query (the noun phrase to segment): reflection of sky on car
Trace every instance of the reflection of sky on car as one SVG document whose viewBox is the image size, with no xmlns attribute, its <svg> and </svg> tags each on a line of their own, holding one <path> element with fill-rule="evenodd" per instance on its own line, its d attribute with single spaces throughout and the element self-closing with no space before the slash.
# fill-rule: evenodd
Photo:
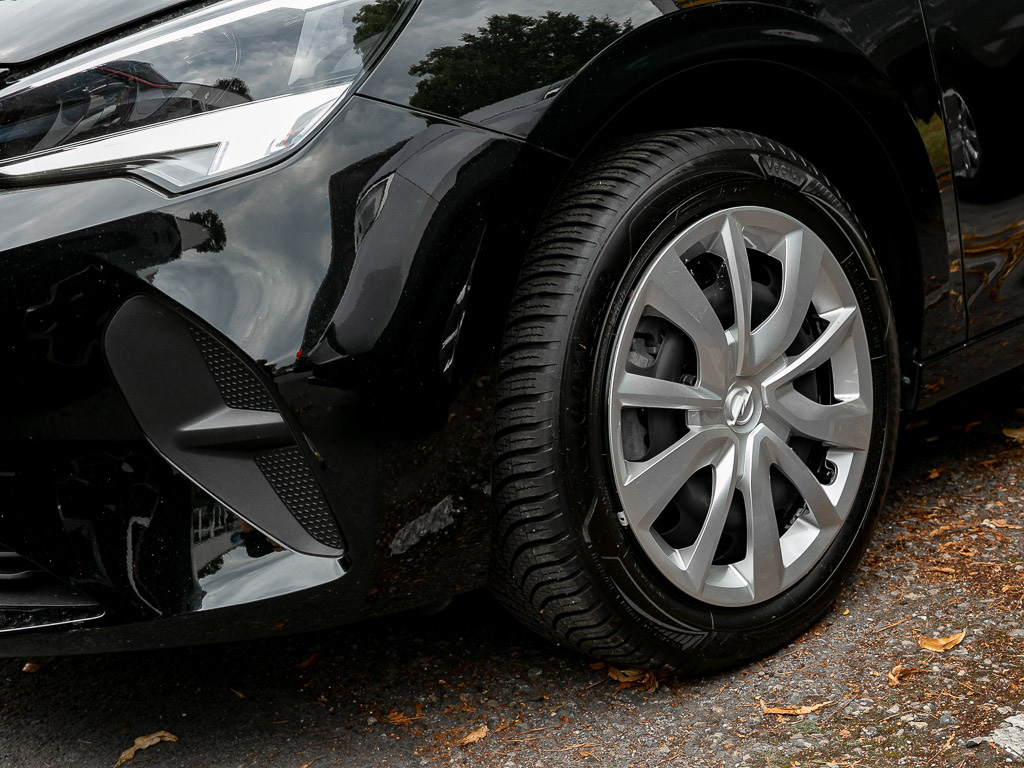
<svg viewBox="0 0 1024 768">
<path fill-rule="evenodd" d="M 309 307 L 328 270 L 332 251 L 329 207 L 321 200 L 324 190 L 324 170 L 310 154 L 289 169 L 289 194 L 281 194 L 281 186 L 266 184 L 244 186 L 244 200 L 234 201 L 248 215 L 226 220 L 226 246 L 222 252 L 214 254 L 188 251 L 172 262 L 161 266 L 153 278 L 154 286 L 202 317 L 244 349 L 250 356 L 279 365 L 291 364 L 301 344 L 307 317 L 295 307 Z M 351 127 L 349 131 L 344 138 L 346 157 L 362 157 L 373 153 L 378 146 L 376 125 Z M 220 279 L 211 277 L 217 270 L 225 273 Z M 183 217 L 188 213 L 179 209 L 173 212 Z M 263 215 L 267 211 L 275 211 L 275 216 Z"/>
<path fill-rule="evenodd" d="M 69 12 L 68 0 L 34 0 L 30 3 L 8 2 L 3 9 L 3 23 L 7 32 L 0 43 L 0 62 L 15 63 L 33 58 L 74 41 L 85 39 L 104 30 L 116 27 L 137 18 L 141 18 L 168 7 L 178 4 L 180 0 L 135 0 L 131 3 L 91 0 L 87 3 L 74 3 L 74 12 Z M 37 23 L 40 18 L 46 18 L 46 24 Z"/>
<path fill-rule="evenodd" d="M 296 273 L 316 272 L 312 266 L 283 259 L 280 251 L 250 248 L 245 252 L 233 249 L 211 259 L 210 255 L 191 251 L 183 253 L 180 259 L 160 267 L 153 278 L 153 284 L 194 311 L 203 312 L 208 322 L 237 342 L 251 355 L 279 364 L 292 363 L 301 341 L 305 318 L 293 311 L 295 307 L 309 305 L 319 284 L 318 280 L 297 279 Z M 272 330 L 262 321 L 270 317 L 281 318 L 281 324 Z M 268 346 L 272 342 L 281 342 L 281 348 Z M 217 272 L 225 273 L 220 277 L 212 277 Z"/>
<path fill-rule="evenodd" d="M 224 554 L 223 576 L 219 572 L 199 580 L 205 593 L 201 609 L 208 610 L 228 605 L 236 605 L 286 594 L 340 578 L 344 573 L 337 560 L 329 558 L 312 558 L 285 551 L 272 553 L 258 559 L 252 558 L 239 546 Z"/>
<path fill-rule="evenodd" d="M 184 84 L 197 83 L 208 85 L 234 78 L 243 81 L 253 99 L 271 98 L 324 77 L 357 69 L 361 63 L 360 57 L 350 46 L 350 9 L 343 6 L 332 6 L 307 13 L 302 23 L 303 14 L 294 11 L 278 10 L 161 45 L 135 55 L 168 80 Z"/>
<path fill-rule="evenodd" d="M 318 67 L 323 63 L 332 64 L 331 59 L 341 54 L 339 58 L 328 71 L 335 71 L 360 67 L 363 61 L 351 45 L 350 27 L 352 14 L 358 7 L 331 6 L 307 13 L 303 29 L 294 55 L 288 84 L 312 80 L 318 75 Z"/>
</svg>

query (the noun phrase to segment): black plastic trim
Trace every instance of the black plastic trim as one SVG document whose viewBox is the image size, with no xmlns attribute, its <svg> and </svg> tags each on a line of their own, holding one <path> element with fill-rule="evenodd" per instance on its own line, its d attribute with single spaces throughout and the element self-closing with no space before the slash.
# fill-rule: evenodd
<svg viewBox="0 0 1024 768">
<path fill-rule="evenodd" d="M 216 499 L 248 521 L 251 525 L 293 550 L 307 554 L 338 557 L 344 553 L 344 540 L 303 448 L 305 441 L 285 409 L 278 405 L 271 387 L 257 366 L 232 349 L 229 344 L 161 300 L 139 294 L 126 300 L 111 318 L 102 343 L 112 374 L 147 439 L 162 456 Z M 292 451 L 302 471 L 288 473 L 285 483 L 262 468 L 257 457 L 282 449 Z"/>
</svg>

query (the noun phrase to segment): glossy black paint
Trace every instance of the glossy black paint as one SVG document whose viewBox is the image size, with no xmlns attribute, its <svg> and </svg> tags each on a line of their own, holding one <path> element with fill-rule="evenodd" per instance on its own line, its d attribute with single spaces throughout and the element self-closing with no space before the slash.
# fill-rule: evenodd
<svg viewBox="0 0 1024 768">
<path fill-rule="evenodd" d="M 0 541 L 105 608 L 105 616 L 48 630 L 0 631 L 0 653 L 68 652 L 189 642 L 324 626 L 430 603 L 484 584 L 487 569 L 491 387 L 495 350 L 522 254 L 550 197 L 567 174 L 608 142 L 641 131 L 712 124 L 753 130 L 788 144 L 820 166 L 852 203 L 878 250 L 896 306 L 909 405 L 917 400 L 919 367 L 925 384 L 964 369 L 967 320 L 953 174 L 962 146 L 946 142 L 951 102 L 934 78 L 928 34 L 917 4 L 906 0 L 859 3 L 803 0 L 781 3 L 576 0 L 553 7 L 537 0 L 513 0 L 500 6 L 462 0 L 421 0 L 400 34 L 346 105 L 308 146 L 274 167 L 199 191 L 173 196 L 134 180 L 111 178 L 0 191 L 0 358 L 5 362 L 5 418 L 0 421 Z M 345 554 L 301 554 L 259 531 L 240 502 L 234 511 L 213 499 L 186 467 L 172 467 L 155 429 L 113 378 L 102 347 L 112 316 L 137 296 L 155 297 L 210 331 L 258 370 L 303 446 L 345 538 Z M 954 27 L 955 5 L 929 1 L 925 8 L 943 78 L 942 30 Z M 970 380 L 1018 360 L 969 348 Z M 972 334 L 980 289 L 970 283 Z M 955 389 L 925 388 L 926 399 Z"/>
<path fill-rule="evenodd" d="M 1024 164 L 1018 143 L 1017 123 L 1007 111 L 1007 104 L 1019 90 L 1024 74 L 1024 18 L 1006 12 L 1003 4 L 989 0 L 965 6 L 959 3 L 931 0 L 925 3 L 925 12 L 932 37 L 939 80 L 955 145 L 962 147 L 961 160 L 954 173 L 961 222 L 964 257 L 964 273 L 971 337 L 980 336 L 1007 324 L 1018 322 L 1024 312 L 1024 274 L 1019 268 L 1024 249 Z"/>
</svg>

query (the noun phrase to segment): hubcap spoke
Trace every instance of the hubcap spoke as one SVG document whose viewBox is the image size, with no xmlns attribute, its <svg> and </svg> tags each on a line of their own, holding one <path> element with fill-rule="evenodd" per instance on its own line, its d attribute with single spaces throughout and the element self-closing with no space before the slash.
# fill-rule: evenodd
<svg viewBox="0 0 1024 768">
<path fill-rule="evenodd" d="M 729 446 L 715 465 L 712 497 L 707 516 L 696 541 L 682 553 L 685 564 L 685 572 L 695 592 L 702 592 L 709 570 L 718 548 L 738 481 L 735 447 Z"/>
<path fill-rule="evenodd" d="M 753 600 L 758 601 L 767 599 L 776 593 L 783 579 L 784 569 L 777 519 L 772 501 L 770 474 L 770 452 L 764 449 L 771 433 L 766 429 L 761 429 L 747 437 L 743 451 L 740 487 L 743 495 L 746 512 L 747 544 L 747 557 L 737 567 L 747 581 Z"/>
<path fill-rule="evenodd" d="M 787 477 L 803 498 L 821 529 L 829 529 L 836 528 L 842 523 L 842 519 L 820 482 L 803 461 L 789 446 L 773 435 L 772 440 L 772 456 L 775 464 L 780 472 Z"/>
<path fill-rule="evenodd" d="M 750 375 L 756 373 L 781 356 L 794 339 L 807 314 L 818 278 L 825 245 L 813 234 L 801 228 L 787 233 L 772 250 L 769 255 L 780 260 L 783 268 L 782 292 L 776 307 L 760 326 L 750 334 L 750 342 L 743 374 Z"/>
<path fill-rule="evenodd" d="M 642 311 L 643 305 L 651 307 L 689 336 L 698 351 L 700 380 L 702 384 L 717 391 L 724 388 L 726 369 L 726 339 L 725 332 L 710 303 L 686 267 L 678 258 L 662 258 L 656 265 L 643 286 L 641 300 L 636 306 Z"/>
<path fill-rule="evenodd" d="M 666 258 L 659 261 L 646 282 L 643 295 L 644 303 L 655 309 L 692 338 L 698 349 L 703 349 L 705 345 L 721 345 L 724 339 L 724 330 L 707 298 L 683 263 L 678 259 Z"/>
<path fill-rule="evenodd" d="M 752 319 L 751 315 L 752 303 L 750 266 L 741 226 L 734 216 L 725 214 L 721 233 L 721 240 L 730 280 L 730 286 L 733 299 L 735 322 L 734 338 L 730 340 L 734 350 L 735 372 L 739 376 L 746 372 L 751 343 Z"/>
<path fill-rule="evenodd" d="M 861 398 L 831 404 L 816 403 L 789 386 L 781 392 L 777 393 L 770 407 L 771 411 L 802 436 L 821 441 L 825 446 L 865 451 L 870 443 L 871 413 Z"/>
<path fill-rule="evenodd" d="M 721 396 L 704 387 L 684 384 L 626 372 L 622 372 L 616 387 L 616 401 L 620 407 L 683 409 L 704 410 L 717 409 L 721 407 Z"/>
<path fill-rule="evenodd" d="M 850 336 L 856 324 L 857 310 L 851 307 L 844 307 L 824 314 L 820 317 L 828 322 L 826 329 L 809 347 L 787 363 L 784 368 L 766 379 L 764 383 L 766 388 L 778 387 L 792 382 L 801 376 L 818 368 L 834 356 Z"/>
<path fill-rule="evenodd" d="M 630 519 L 634 526 L 644 530 L 649 529 L 683 485 L 697 470 L 715 464 L 728 450 L 734 439 L 730 431 L 725 427 L 713 426 L 691 431 L 670 447 L 657 456 L 644 462 L 625 462 L 628 473 L 620 493 L 624 505 L 629 511 Z"/>
</svg>

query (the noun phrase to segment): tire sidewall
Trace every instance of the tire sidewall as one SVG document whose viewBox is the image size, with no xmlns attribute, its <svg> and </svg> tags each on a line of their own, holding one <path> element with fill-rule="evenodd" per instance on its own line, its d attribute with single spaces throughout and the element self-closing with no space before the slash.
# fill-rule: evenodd
<svg viewBox="0 0 1024 768">
<path fill-rule="evenodd" d="M 878 513 L 891 466 L 897 415 L 895 346 L 887 294 L 868 244 L 854 218 L 811 168 L 796 165 L 794 157 L 762 149 L 734 148 L 707 151 L 656 177 L 624 206 L 592 263 L 572 320 L 560 393 L 560 457 L 568 511 L 581 538 L 581 548 L 587 568 L 615 610 L 662 642 L 669 656 L 685 645 L 689 667 L 703 650 L 709 662 L 751 657 L 767 652 L 815 621 L 831 604 L 862 553 Z M 634 285 L 663 245 L 687 226 L 716 211 L 738 205 L 757 205 L 785 212 L 813 230 L 831 248 L 853 288 L 861 310 L 872 360 L 873 408 L 872 436 L 866 467 L 846 523 L 823 556 L 801 580 L 771 600 L 748 607 L 724 608 L 703 603 L 672 587 L 647 558 L 628 529 L 617 521 L 618 501 L 607 453 L 608 370 L 617 330 Z"/>
</svg>

